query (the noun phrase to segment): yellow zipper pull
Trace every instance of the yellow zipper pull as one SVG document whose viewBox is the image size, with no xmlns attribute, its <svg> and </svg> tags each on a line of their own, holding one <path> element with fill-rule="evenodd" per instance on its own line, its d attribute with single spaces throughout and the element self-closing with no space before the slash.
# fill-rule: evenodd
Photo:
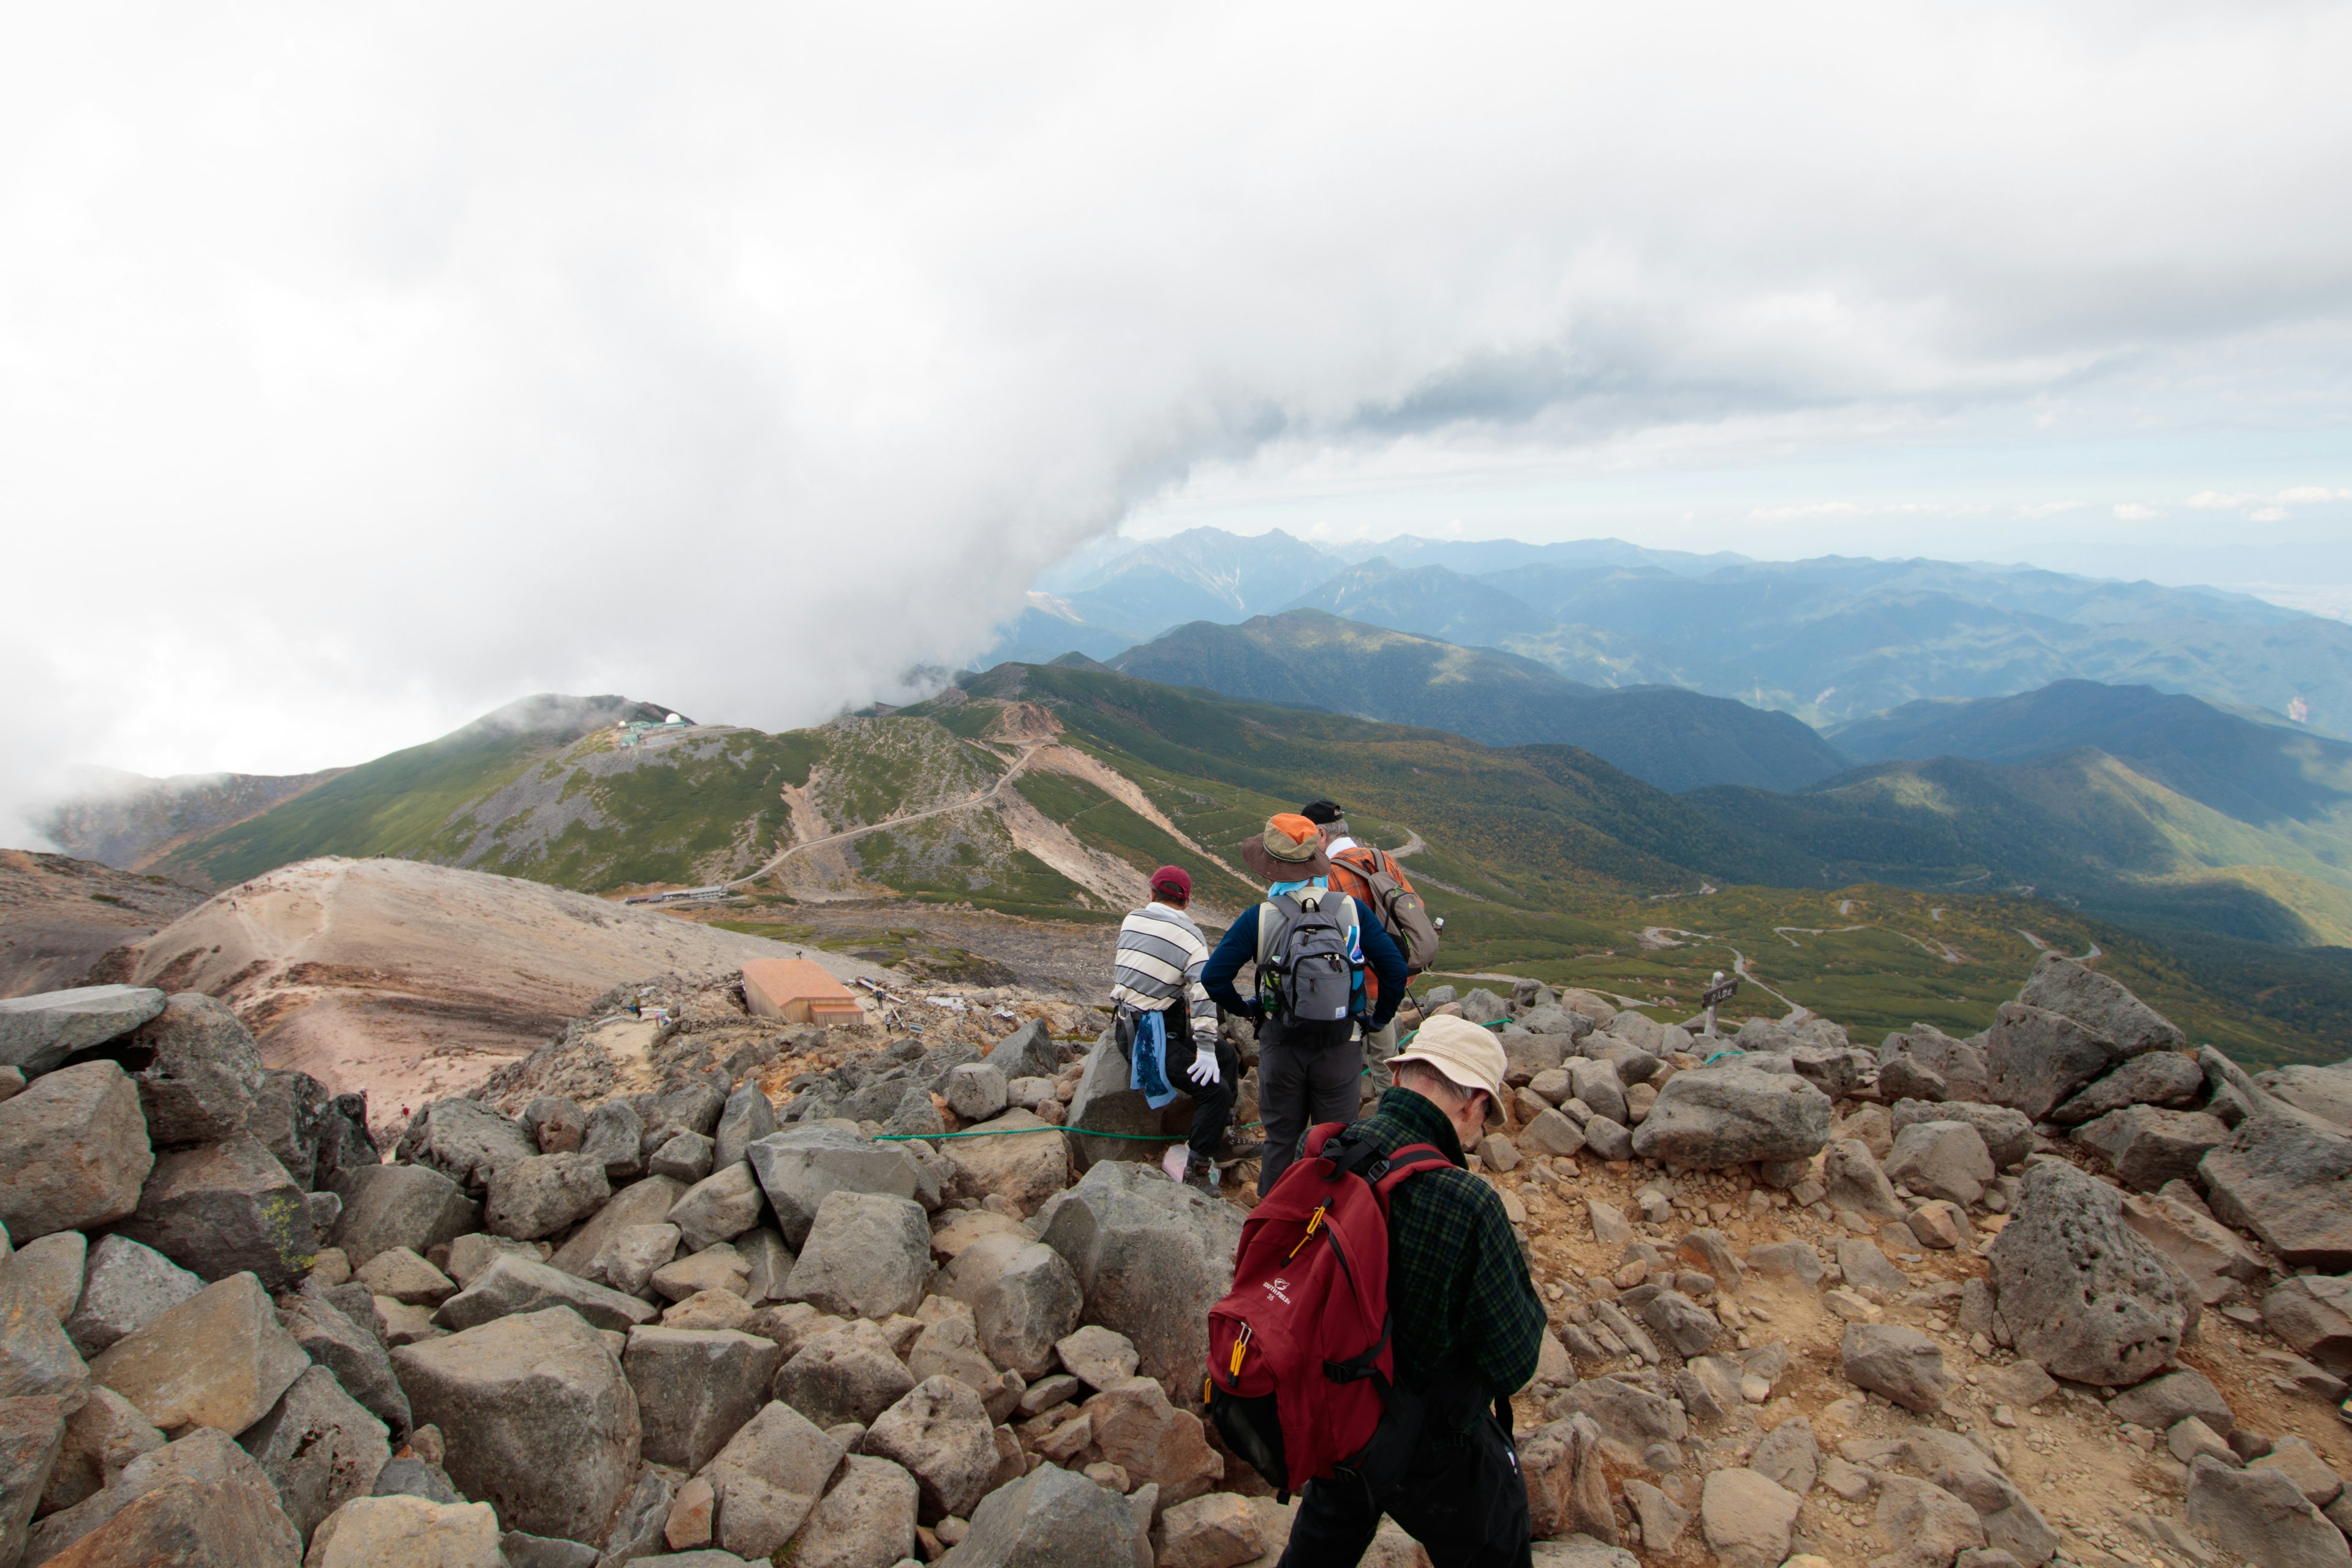
<svg viewBox="0 0 2352 1568">
<path fill-rule="evenodd" d="M 1286 1261 L 1294 1258 L 1316 1232 L 1326 1212 L 1325 1205 L 1319 1205 L 1311 1214 L 1299 1241 L 1286 1257 Z"/>
<path fill-rule="evenodd" d="M 1248 1321 L 1244 1321 L 1237 1337 L 1230 1358 L 1229 1375 L 1238 1378 L 1246 1349 L 1253 1337 L 1253 1327 Z"/>
</svg>

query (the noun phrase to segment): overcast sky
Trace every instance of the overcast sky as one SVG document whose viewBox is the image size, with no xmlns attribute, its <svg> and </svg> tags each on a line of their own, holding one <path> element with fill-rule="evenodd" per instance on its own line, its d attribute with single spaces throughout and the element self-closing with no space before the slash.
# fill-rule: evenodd
<svg viewBox="0 0 2352 1568">
<path fill-rule="evenodd" d="M 530 690 L 624 691 L 708 717 L 781 728 L 888 691 L 898 671 L 974 653 L 1042 567 L 1107 530 L 1281 526 L 1307 534 L 1601 535 L 1758 555 L 1934 553 L 2330 595 L 2352 579 L 2352 7 L 2232 5 L 946 7 L 14 7 L 0 37 L 0 673 L 24 733 L 0 765 L 0 823 L 73 760 L 145 771 L 290 771 L 364 759 Z"/>
</svg>

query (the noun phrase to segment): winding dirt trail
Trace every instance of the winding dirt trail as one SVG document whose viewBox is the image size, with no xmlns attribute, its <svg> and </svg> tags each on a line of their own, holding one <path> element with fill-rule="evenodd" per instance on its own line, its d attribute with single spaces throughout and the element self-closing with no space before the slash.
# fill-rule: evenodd
<svg viewBox="0 0 2352 1568">
<path fill-rule="evenodd" d="M 1034 755 L 1051 742 L 1039 741 L 1025 747 L 1013 763 L 986 789 L 962 800 L 924 809 L 800 842 L 788 847 L 748 874 L 719 884 L 729 889 L 745 886 L 776 870 L 791 858 L 804 852 L 847 842 L 868 834 L 990 804 L 1026 768 Z"/>
</svg>

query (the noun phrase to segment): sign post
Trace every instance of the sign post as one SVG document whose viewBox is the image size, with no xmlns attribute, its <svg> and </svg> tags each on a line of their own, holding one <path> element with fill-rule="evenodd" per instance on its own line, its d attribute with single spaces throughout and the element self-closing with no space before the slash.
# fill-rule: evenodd
<svg viewBox="0 0 2352 1568">
<path fill-rule="evenodd" d="M 1723 972 L 1714 972 L 1712 983 L 1701 996 L 1706 1012 L 1705 1033 L 1707 1038 L 1717 1038 L 1717 1010 L 1719 1005 L 1731 999 L 1738 989 L 1739 982 L 1737 976 L 1727 978 Z"/>
</svg>

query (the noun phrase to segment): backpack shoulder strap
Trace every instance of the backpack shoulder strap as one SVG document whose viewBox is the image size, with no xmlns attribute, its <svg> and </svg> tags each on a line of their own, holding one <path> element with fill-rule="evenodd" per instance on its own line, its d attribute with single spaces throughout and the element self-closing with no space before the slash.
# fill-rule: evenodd
<svg viewBox="0 0 2352 1568">
<path fill-rule="evenodd" d="M 1275 951 L 1275 941 L 1301 908 L 1290 894 L 1262 901 L 1258 909 L 1256 960 L 1260 966 L 1265 965 Z"/>
<path fill-rule="evenodd" d="M 1453 1163 L 1433 1145 L 1422 1142 L 1403 1145 L 1391 1152 L 1377 1170 L 1366 1170 L 1365 1176 L 1384 1203 L 1394 1188 L 1409 1178 L 1428 1170 L 1451 1166 Z"/>
</svg>

